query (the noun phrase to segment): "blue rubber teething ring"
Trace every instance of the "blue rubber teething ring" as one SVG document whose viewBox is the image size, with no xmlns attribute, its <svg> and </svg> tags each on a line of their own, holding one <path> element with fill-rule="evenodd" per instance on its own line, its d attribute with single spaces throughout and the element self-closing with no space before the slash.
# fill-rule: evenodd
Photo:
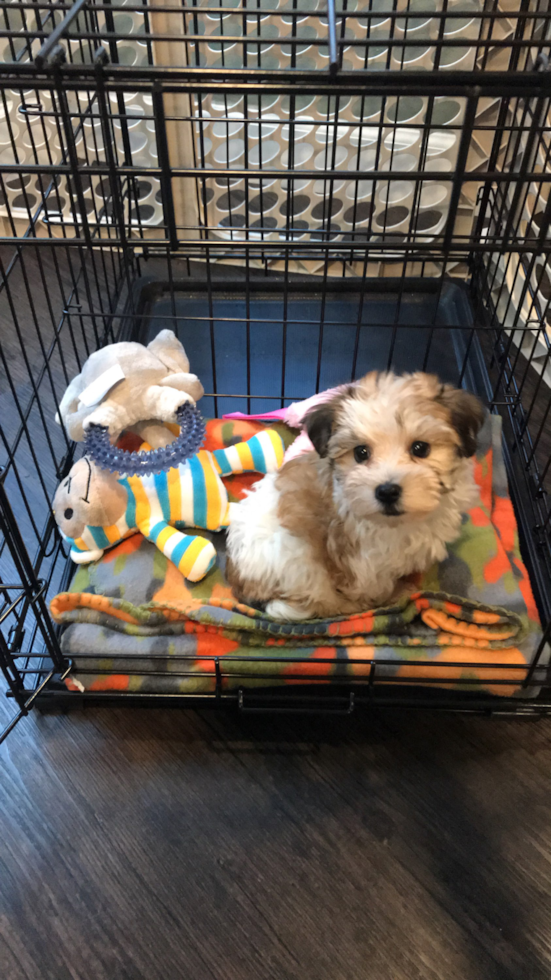
<svg viewBox="0 0 551 980">
<path fill-rule="evenodd" d="M 85 439 L 86 454 L 101 468 L 127 476 L 155 474 L 175 467 L 197 453 L 205 438 L 206 430 L 205 423 L 198 409 L 189 403 L 186 403 L 176 411 L 176 421 L 180 426 L 181 432 L 174 441 L 165 447 L 149 451 L 129 452 L 111 444 L 107 427 L 92 424 L 87 430 Z"/>
</svg>

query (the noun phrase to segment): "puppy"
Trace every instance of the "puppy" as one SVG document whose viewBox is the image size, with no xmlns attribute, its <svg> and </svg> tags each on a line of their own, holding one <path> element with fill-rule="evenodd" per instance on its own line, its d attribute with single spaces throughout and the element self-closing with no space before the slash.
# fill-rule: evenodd
<svg viewBox="0 0 551 980">
<path fill-rule="evenodd" d="M 402 376 L 373 372 L 306 416 L 305 426 L 315 450 L 285 463 L 279 471 L 263 478 L 242 502 L 233 506 L 228 536 L 227 577 L 238 600 L 263 608 L 275 620 L 294 621 L 341 616 L 388 604 L 404 591 L 406 578 L 447 557 L 446 544 L 458 538 L 462 516 L 477 498 L 472 462 L 477 436 L 485 415 L 481 404 L 474 395 L 439 382 L 435 376 L 419 373 Z"/>
</svg>

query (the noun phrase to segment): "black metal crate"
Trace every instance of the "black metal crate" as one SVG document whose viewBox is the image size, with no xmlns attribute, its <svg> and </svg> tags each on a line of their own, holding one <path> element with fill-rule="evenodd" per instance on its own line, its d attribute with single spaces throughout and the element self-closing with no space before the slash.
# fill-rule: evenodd
<svg viewBox="0 0 551 980">
<path fill-rule="evenodd" d="M 75 447 L 52 421 L 64 388 L 91 351 L 122 337 L 145 339 L 163 325 L 177 329 L 208 392 L 202 407 L 207 414 L 281 406 L 372 368 L 425 368 L 479 392 L 503 418 L 509 479 L 522 541 L 547 638 L 551 613 L 548 413 L 551 406 L 549 224 L 550 74 L 547 70 L 551 16 L 540 2 L 503 13 L 494 3 L 369 0 L 349 10 L 346 3 L 270 5 L 257 0 L 249 5 L 125 3 L 10 3 L 3 7 L 5 49 L 0 74 L 0 266 L 0 441 L 3 472 L 0 482 L 0 664 L 20 716 L 34 703 L 82 700 L 58 682 L 67 669 L 45 602 L 66 583 L 70 570 L 50 512 L 52 493 L 74 459 Z M 460 710 L 546 711 L 551 705 L 544 668 L 529 677 L 523 699 L 438 690 L 438 668 L 426 691 L 377 685 L 376 667 L 361 690 L 309 691 L 270 692 L 206 697 L 200 703 L 344 709 L 366 702 L 438 706 Z"/>
</svg>

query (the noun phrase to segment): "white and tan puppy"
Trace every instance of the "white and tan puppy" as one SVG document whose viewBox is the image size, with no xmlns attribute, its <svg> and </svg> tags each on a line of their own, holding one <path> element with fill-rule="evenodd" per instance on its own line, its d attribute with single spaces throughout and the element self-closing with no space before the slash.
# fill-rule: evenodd
<svg viewBox="0 0 551 980">
<path fill-rule="evenodd" d="M 345 615 L 390 603 L 405 589 L 407 577 L 445 558 L 448 544 L 459 535 L 462 516 L 477 499 L 471 459 L 485 412 L 476 396 L 441 383 L 435 376 L 419 373 L 402 376 L 373 372 L 306 416 L 305 425 L 315 450 L 286 463 L 280 470 L 263 478 L 240 504 L 234 505 L 228 535 L 228 579 L 238 599 L 262 607 L 274 619 L 296 621 Z"/>
</svg>

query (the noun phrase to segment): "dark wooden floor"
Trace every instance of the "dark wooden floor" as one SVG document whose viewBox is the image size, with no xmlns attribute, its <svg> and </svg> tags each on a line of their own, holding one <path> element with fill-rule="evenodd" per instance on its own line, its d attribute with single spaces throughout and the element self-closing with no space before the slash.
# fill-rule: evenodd
<svg viewBox="0 0 551 980">
<path fill-rule="evenodd" d="M 551 725 L 547 723 L 406 714 L 366 717 L 353 721 L 252 719 L 164 710 L 92 709 L 67 716 L 35 716 L 22 722 L 0 751 L 0 961 L 3 980 L 286 980 L 548 980 L 551 966 L 551 875 L 549 829 L 551 794 Z"/>
</svg>

